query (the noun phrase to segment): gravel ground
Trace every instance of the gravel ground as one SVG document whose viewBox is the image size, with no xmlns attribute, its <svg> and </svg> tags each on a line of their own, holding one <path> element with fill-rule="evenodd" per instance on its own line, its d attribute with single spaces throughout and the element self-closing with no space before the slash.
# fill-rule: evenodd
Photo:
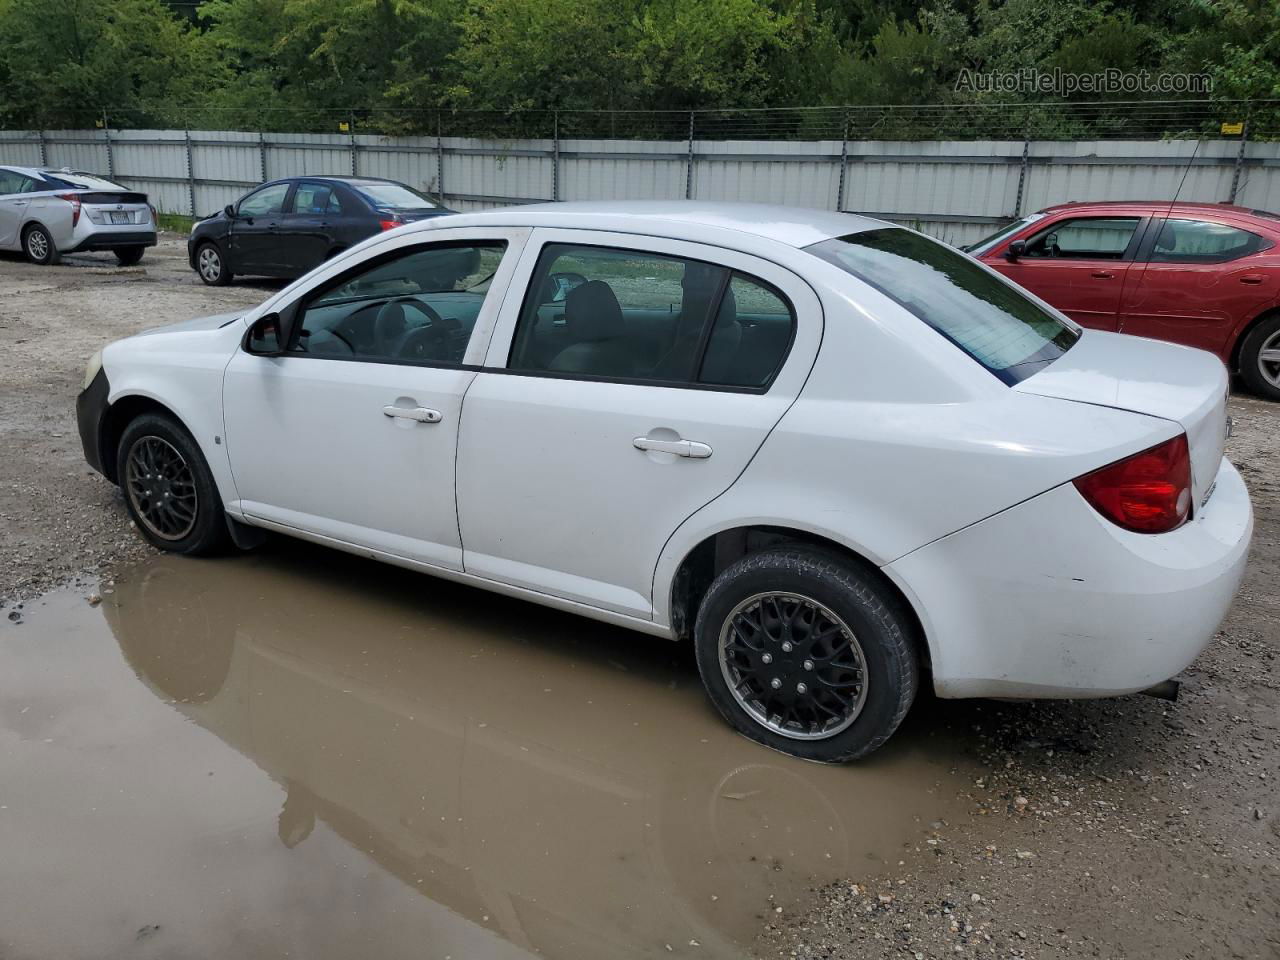
<svg viewBox="0 0 1280 960">
<path fill-rule="evenodd" d="M 912 957 L 1280 957 L 1280 795 L 1280 681 L 1276 653 L 1280 637 L 1280 407 L 1241 397 L 1231 401 L 1237 429 L 1228 450 L 1250 484 L 1259 521 L 1247 578 L 1217 641 L 1184 676 L 1183 695 L 1176 705 L 1145 698 L 1069 703 L 920 702 L 909 723 L 935 725 L 965 752 L 953 785 L 969 812 L 964 818 L 934 822 L 891 871 L 878 870 L 814 892 L 810 910 L 792 915 L 770 913 L 755 952 L 763 957 L 839 958 Z M 0 598 L 9 617 L 22 617 L 21 600 L 79 573 L 101 571 L 152 552 L 129 527 L 115 490 L 83 463 L 72 409 L 86 358 L 100 346 L 139 329 L 188 317 L 235 310 L 261 301 L 277 284 L 241 282 L 227 288 L 205 289 L 187 267 L 182 238 L 167 234 L 140 267 L 120 269 L 109 255 L 72 256 L 58 268 L 39 268 L 0 254 L 0 397 L 0 523 Z"/>
</svg>

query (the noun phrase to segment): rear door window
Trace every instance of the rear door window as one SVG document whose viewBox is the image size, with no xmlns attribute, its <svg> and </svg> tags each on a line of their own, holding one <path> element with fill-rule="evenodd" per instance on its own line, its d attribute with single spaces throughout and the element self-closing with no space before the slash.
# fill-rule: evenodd
<svg viewBox="0 0 1280 960">
<path fill-rule="evenodd" d="M 1221 263 L 1247 256 L 1267 248 L 1271 244 L 1266 239 L 1249 231 L 1222 223 L 1185 219 L 1168 219 L 1163 222 L 1156 233 L 1149 260 L 1156 263 Z"/>
<path fill-rule="evenodd" d="M 1079 333 L 968 256 L 944 244 L 901 228 L 884 228 L 824 241 L 805 249 L 859 278 L 914 314 L 1007 384 L 1014 384 L 1030 376 L 1060 356 L 1077 341 Z"/>
<path fill-rule="evenodd" d="M 341 206 L 335 190 L 331 185 L 313 182 L 302 182 L 296 187 L 292 206 L 295 214 L 316 216 L 327 214 L 337 214 L 341 212 Z"/>
</svg>

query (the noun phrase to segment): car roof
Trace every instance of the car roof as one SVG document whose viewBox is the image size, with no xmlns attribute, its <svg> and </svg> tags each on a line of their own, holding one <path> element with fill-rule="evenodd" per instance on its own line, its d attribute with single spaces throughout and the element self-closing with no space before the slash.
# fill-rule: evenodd
<svg viewBox="0 0 1280 960">
<path fill-rule="evenodd" d="M 1264 210 L 1254 209 L 1232 204 L 1191 201 L 1173 201 L 1133 200 L 1131 201 L 1073 201 L 1057 204 L 1043 208 L 1040 213 L 1054 213 L 1064 211 L 1084 211 L 1094 209 L 1113 211 L 1119 208 L 1127 208 L 1146 212 L 1189 211 L 1200 211 L 1220 213 L 1229 213 L 1242 216 L 1275 218 L 1279 215 Z"/>
<path fill-rule="evenodd" d="M 800 248 L 832 238 L 895 225 L 859 215 L 816 209 L 761 204 L 695 201 L 622 201 L 618 202 L 574 202 L 533 204 L 451 215 L 448 226 L 479 225 L 500 221 L 507 225 L 560 227 L 683 235 L 702 227 L 730 230 Z"/>
<path fill-rule="evenodd" d="M 0 169 L 8 170 L 30 176 L 41 177 L 43 172 L 39 169 L 13 165 L 2 165 Z"/>
</svg>

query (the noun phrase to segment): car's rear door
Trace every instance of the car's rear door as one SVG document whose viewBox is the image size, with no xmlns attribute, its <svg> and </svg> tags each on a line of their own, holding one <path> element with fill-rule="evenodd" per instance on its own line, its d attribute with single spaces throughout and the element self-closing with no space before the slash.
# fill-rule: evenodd
<svg viewBox="0 0 1280 960">
<path fill-rule="evenodd" d="M 504 291 L 528 230 L 464 228 L 396 238 L 354 265 L 333 265 L 281 312 L 297 309 L 295 341 L 282 357 L 259 356 L 240 348 L 225 370 L 223 398 L 226 441 L 240 511 L 265 525 L 451 570 L 462 568 L 454 494 L 454 464 L 462 397 L 483 354 Z"/>
<path fill-rule="evenodd" d="M 1271 267 L 1274 243 L 1225 216 L 1199 215 L 1154 220 L 1127 282 L 1121 312 L 1120 332 L 1195 346 L 1220 354 L 1228 353 L 1234 331 L 1280 297 L 1280 272 Z"/>
<path fill-rule="evenodd" d="M 0 247 L 18 247 L 21 239 L 19 235 L 30 202 L 29 189 L 33 182 L 31 177 L 19 172 L 0 168 Z"/>
<path fill-rule="evenodd" d="M 732 485 L 797 395 L 814 362 L 823 322 L 820 302 L 808 284 L 780 266 L 731 250 L 660 238 L 576 230 L 535 230 L 508 292 L 485 364 L 466 394 L 458 454 L 458 510 L 467 573 L 647 620 L 652 616 L 652 576 L 662 546 L 681 521 Z M 668 317 L 666 332 L 654 329 L 661 314 Z"/>
<path fill-rule="evenodd" d="M 1113 331 L 1117 329 L 1122 292 L 1141 234 L 1142 216 L 1064 216 L 1039 225 L 1035 233 L 1026 240 L 1023 254 L 1011 261 L 999 255 L 984 258 L 988 264 L 1084 326 Z"/>
</svg>

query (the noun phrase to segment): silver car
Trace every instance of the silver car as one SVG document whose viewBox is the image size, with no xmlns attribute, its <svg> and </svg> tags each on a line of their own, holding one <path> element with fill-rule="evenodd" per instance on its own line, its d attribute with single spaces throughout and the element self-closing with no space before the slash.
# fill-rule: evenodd
<svg viewBox="0 0 1280 960">
<path fill-rule="evenodd" d="M 157 216 L 146 195 L 106 179 L 87 173 L 0 165 L 0 250 L 23 251 L 34 264 L 54 264 L 66 253 L 106 250 L 114 252 L 121 265 L 129 266 L 140 262 L 146 248 L 157 243 Z"/>
</svg>

